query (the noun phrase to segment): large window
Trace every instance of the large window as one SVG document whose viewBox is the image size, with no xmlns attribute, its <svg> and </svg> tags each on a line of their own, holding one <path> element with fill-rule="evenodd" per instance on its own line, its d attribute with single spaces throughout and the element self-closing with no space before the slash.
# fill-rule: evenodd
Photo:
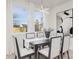
<svg viewBox="0 0 79 59">
<path fill-rule="evenodd" d="M 28 11 L 26 9 L 19 7 L 15 7 L 17 8 L 13 8 L 13 32 L 27 32 L 27 25 L 28 15 Z"/>
<path fill-rule="evenodd" d="M 35 24 L 35 32 L 38 32 L 43 30 L 43 13 L 38 11 L 37 10 L 34 14 Z"/>
<path fill-rule="evenodd" d="M 13 32 L 27 32 L 28 30 L 27 31 L 28 26 L 26 25 L 28 25 L 28 21 L 30 18 L 29 19 L 29 14 L 28 10 L 25 9 L 20 7 L 15 7 L 17 8 L 13 8 Z M 42 31 L 43 29 L 43 13 L 39 11 L 34 11 L 33 15 L 31 12 L 30 15 L 31 13 L 34 17 L 33 16 L 34 22 L 35 26 L 34 24 L 35 30 L 35 32 Z M 31 26 L 33 26 L 32 24 Z M 31 21 L 32 21 L 32 20 L 31 19 Z"/>
</svg>

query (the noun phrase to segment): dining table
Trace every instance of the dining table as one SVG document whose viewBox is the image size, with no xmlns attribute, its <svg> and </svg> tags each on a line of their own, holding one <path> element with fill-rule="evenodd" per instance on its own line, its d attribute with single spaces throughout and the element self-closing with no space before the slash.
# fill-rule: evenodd
<svg viewBox="0 0 79 59">
<path fill-rule="evenodd" d="M 25 45 L 26 42 L 24 41 L 28 41 L 31 46 L 34 46 L 35 55 L 35 59 L 38 59 L 38 52 L 39 46 L 41 46 L 48 45 L 48 47 L 50 43 L 50 39 L 48 38 L 42 37 L 44 38 L 40 38 L 28 39 L 24 39 L 23 41 Z"/>
</svg>

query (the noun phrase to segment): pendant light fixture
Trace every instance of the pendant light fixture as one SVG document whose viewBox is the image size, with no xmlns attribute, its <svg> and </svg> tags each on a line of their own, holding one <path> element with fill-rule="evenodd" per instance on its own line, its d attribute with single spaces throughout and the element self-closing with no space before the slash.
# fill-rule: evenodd
<svg viewBox="0 0 79 59">
<path fill-rule="evenodd" d="M 49 14 L 48 10 L 50 9 L 48 8 L 44 8 L 43 3 L 44 0 L 40 0 L 41 2 L 40 8 L 42 9 L 37 9 L 44 14 Z"/>
</svg>

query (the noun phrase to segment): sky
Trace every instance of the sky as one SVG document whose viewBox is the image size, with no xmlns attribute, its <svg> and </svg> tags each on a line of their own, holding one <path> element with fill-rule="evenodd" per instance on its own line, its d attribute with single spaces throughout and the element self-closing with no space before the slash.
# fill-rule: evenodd
<svg viewBox="0 0 79 59">
<path fill-rule="evenodd" d="M 28 16 L 29 13 L 27 12 L 29 11 L 23 8 L 19 7 L 20 8 L 14 8 L 13 11 L 13 23 L 16 24 L 27 24 L 27 20 L 29 19 Z M 36 12 L 38 11 L 34 12 L 34 18 L 35 20 L 39 20 L 39 22 L 42 16 L 43 18 L 43 16 L 42 12 Z"/>
</svg>

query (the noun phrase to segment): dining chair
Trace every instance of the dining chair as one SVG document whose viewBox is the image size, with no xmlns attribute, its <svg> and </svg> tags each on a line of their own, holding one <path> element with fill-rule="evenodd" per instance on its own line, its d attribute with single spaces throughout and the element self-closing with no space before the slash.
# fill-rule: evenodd
<svg viewBox="0 0 79 59">
<path fill-rule="evenodd" d="M 36 35 L 36 33 L 34 32 L 28 32 L 27 31 L 26 36 L 27 41 L 33 39 L 35 39 Z M 34 48 L 34 46 L 31 46 L 29 44 L 29 43 L 25 41 L 24 47 L 28 49 L 29 49 L 29 47 L 31 47 L 33 50 Z"/>
<path fill-rule="evenodd" d="M 37 35 L 38 38 L 44 37 L 44 32 L 38 32 Z"/>
<path fill-rule="evenodd" d="M 63 54 L 67 53 L 68 57 L 68 59 L 70 59 L 69 55 L 69 51 L 70 43 L 70 37 L 71 36 L 68 35 L 64 36 L 64 41 L 63 50 Z"/>
<path fill-rule="evenodd" d="M 44 36 L 44 32 L 38 32 L 37 34 L 37 38 L 43 38 Z M 43 46 L 39 46 L 39 50 L 45 47 Z"/>
<path fill-rule="evenodd" d="M 45 57 L 47 58 L 45 59 L 52 59 L 56 57 L 58 57 L 58 59 L 61 57 L 59 57 L 60 55 L 61 42 L 61 36 L 57 36 L 59 37 L 52 37 L 50 38 L 49 47 L 48 48 L 44 48 L 44 49 L 38 51 L 38 58 L 40 59 L 40 55 L 44 56 Z"/>
<path fill-rule="evenodd" d="M 35 33 L 26 33 L 26 39 L 31 39 L 35 38 Z"/>
<path fill-rule="evenodd" d="M 50 36 L 56 36 L 54 33 L 56 32 L 52 31 L 50 32 Z"/>
<path fill-rule="evenodd" d="M 23 39 L 26 38 L 26 33 L 15 33 L 12 35 L 18 39 L 18 43 L 20 48 L 25 48 L 25 43 Z"/>
<path fill-rule="evenodd" d="M 34 55 L 34 51 L 31 49 L 27 50 L 29 49 L 24 48 L 20 48 L 18 43 L 18 39 L 17 38 L 13 36 L 14 40 L 15 38 L 15 43 L 16 49 L 15 47 L 16 50 L 15 55 L 15 59 L 23 59 L 27 57 L 29 57 L 29 59 L 31 59 L 31 56 Z"/>
</svg>

